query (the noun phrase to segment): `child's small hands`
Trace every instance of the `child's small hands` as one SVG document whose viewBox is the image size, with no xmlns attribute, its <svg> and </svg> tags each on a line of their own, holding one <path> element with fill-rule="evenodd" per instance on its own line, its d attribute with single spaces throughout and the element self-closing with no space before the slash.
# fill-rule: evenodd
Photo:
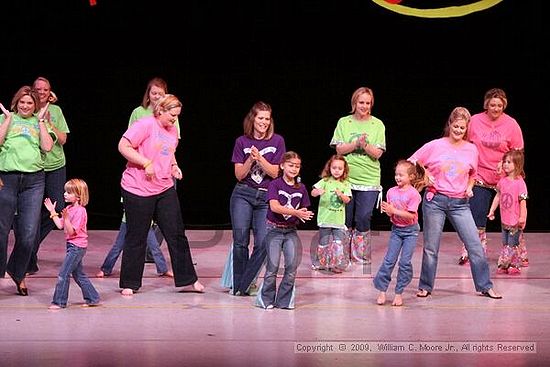
<svg viewBox="0 0 550 367">
<path fill-rule="evenodd" d="M 69 214 L 67 206 L 66 208 L 64 208 L 61 212 L 63 218 L 66 219 L 69 217 Z"/>
<path fill-rule="evenodd" d="M 474 191 L 470 188 L 466 190 L 465 193 L 468 198 L 470 198 L 474 196 L 473 192 Z"/>
<path fill-rule="evenodd" d="M 386 215 L 390 216 L 393 214 L 394 210 L 394 208 L 392 204 L 388 202 L 382 201 L 381 204 L 381 208 L 382 212 L 388 214 Z"/>
<path fill-rule="evenodd" d="M 495 216 L 494 211 L 490 211 L 487 216 L 488 219 L 490 220 L 494 220 L 495 218 Z"/>
<path fill-rule="evenodd" d="M 520 229 L 524 230 L 525 228 L 526 222 L 526 218 L 521 216 L 518 219 L 518 225 Z"/>
<path fill-rule="evenodd" d="M 319 196 L 324 194 L 325 192 L 325 190 L 320 188 L 316 188 L 314 189 L 315 193 L 315 196 Z"/>
<path fill-rule="evenodd" d="M 314 214 L 314 213 L 306 208 L 301 208 L 297 210 L 296 216 L 303 222 L 306 220 L 310 220 L 313 218 Z"/>
<path fill-rule="evenodd" d="M 44 204 L 45 206 L 50 212 L 55 211 L 56 203 L 58 202 L 52 202 L 50 198 L 46 198 L 44 201 Z"/>
</svg>

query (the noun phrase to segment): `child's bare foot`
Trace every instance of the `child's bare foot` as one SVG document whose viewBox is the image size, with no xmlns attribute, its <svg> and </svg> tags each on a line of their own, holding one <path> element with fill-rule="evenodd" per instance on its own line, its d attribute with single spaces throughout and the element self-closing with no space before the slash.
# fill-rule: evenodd
<svg viewBox="0 0 550 367">
<path fill-rule="evenodd" d="M 380 292 L 377 298 L 376 303 L 379 305 L 384 305 L 384 304 L 386 300 L 386 293 L 384 292 Z"/>
<path fill-rule="evenodd" d="M 102 271 L 98 271 L 100 272 L 96 273 L 96 277 L 101 278 L 105 277 L 106 276 L 104 272 Z"/>
<path fill-rule="evenodd" d="M 51 304 L 48 308 L 50 310 L 58 310 L 62 308 L 61 306 L 55 304 Z"/>
<path fill-rule="evenodd" d="M 203 285 L 197 280 L 193 285 L 193 290 L 200 293 L 204 293 L 205 286 Z"/>
<path fill-rule="evenodd" d="M 400 294 L 396 294 L 392 303 L 392 306 L 402 306 L 403 304 L 403 300 L 401 295 Z"/>
<path fill-rule="evenodd" d="M 123 290 L 122 288 L 121 294 L 124 296 L 130 296 L 134 294 L 133 290 L 129 288 L 124 288 Z"/>
</svg>

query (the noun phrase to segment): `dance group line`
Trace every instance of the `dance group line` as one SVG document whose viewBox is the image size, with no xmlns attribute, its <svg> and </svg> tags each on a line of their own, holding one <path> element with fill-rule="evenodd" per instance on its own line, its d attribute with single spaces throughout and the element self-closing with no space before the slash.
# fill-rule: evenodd
<svg viewBox="0 0 550 367">
<path fill-rule="evenodd" d="M 301 158 L 298 153 L 286 150 L 284 138 L 275 132 L 271 105 L 261 101 L 254 104 L 243 120 L 244 133 L 235 140 L 232 158 L 237 182 L 229 199 L 233 240 L 222 277 L 222 283 L 235 296 L 254 295 L 257 307 L 294 309 L 296 293 L 295 279 L 302 249 L 297 230 L 301 222 L 314 218 L 309 196 L 319 197 L 317 220 L 320 238 L 315 251 L 311 251 L 312 269 L 342 273 L 354 263 L 370 264 L 371 258 L 371 217 L 376 206 L 389 216 L 392 226 L 387 252 L 372 283 L 379 292 L 376 302 L 383 306 L 394 267 L 398 267 L 393 306 L 402 306 L 402 292 L 413 279 L 412 258 L 419 233 L 418 208 L 422 203 L 424 244 L 418 297 L 428 297 L 434 289 L 441 235 L 446 218 L 454 226 L 464 246 L 459 264 L 470 264 L 475 290 L 492 299 L 503 298 L 492 285 L 487 258 L 485 227 L 488 219 L 494 219 L 498 206 L 502 228 L 502 246 L 498 262 L 498 273 L 517 274 L 528 262 L 523 232 L 527 215 L 522 132 L 516 120 L 505 113 L 507 98 L 503 89 L 491 89 L 484 96 L 484 111 L 472 116 L 465 107 L 452 109 L 441 138 L 426 143 L 406 159 L 400 159 L 395 166 L 395 186 L 387 191 L 386 200 L 382 200 L 380 157 L 386 150 L 385 127 L 382 121 L 371 114 L 375 96 L 370 88 L 360 87 L 351 96 L 351 113 L 339 119 L 329 144 L 335 149 L 310 193 L 300 179 Z M 21 87 L 13 98 L 9 110 L 1 104 L 0 127 L 0 277 L 7 273 L 15 283 L 19 295 L 27 296 L 26 275 L 38 272 L 37 253 L 41 242 L 54 227 L 64 230 L 67 248 L 49 309 L 67 308 L 70 277 L 80 286 L 86 306 L 100 305 L 100 296 L 83 270 L 82 262 L 88 245 L 86 204 L 89 200 L 88 186 L 81 178 L 66 180 L 64 147 L 69 129 L 48 80 L 40 76 L 32 86 Z M 123 296 L 132 296 L 141 286 L 147 250 L 153 254 L 159 275 L 173 276 L 175 287 L 190 287 L 197 292 L 205 292 L 194 268 L 176 189 L 176 181 L 183 177 L 174 154 L 180 138 L 179 118 L 182 102 L 168 92 L 166 83 L 160 78 L 153 78 L 148 85 L 141 105 L 133 111 L 128 128 L 119 141 L 118 149 L 127 162 L 121 181 L 121 197 L 124 213 L 119 234 L 97 276 L 109 276 L 118 257 L 122 253 L 119 285 Z M 158 245 L 165 238 L 173 267 L 170 273 Z M 8 261 L 8 235 L 13 228 L 15 242 Z M 277 287 L 281 254 L 284 262 L 284 274 Z M 264 265 L 265 271 L 261 285 L 255 286 Z M 249 249 L 251 231 L 254 239 L 251 255 Z"/>
</svg>

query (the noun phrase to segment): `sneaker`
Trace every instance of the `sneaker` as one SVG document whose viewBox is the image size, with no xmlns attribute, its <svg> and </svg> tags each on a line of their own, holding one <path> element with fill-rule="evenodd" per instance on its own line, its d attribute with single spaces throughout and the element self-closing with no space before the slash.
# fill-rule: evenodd
<svg viewBox="0 0 550 367">
<path fill-rule="evenodd" d="M 466 256 L 461 256 L 458 262 L 458 265 L 464 265 L 468 263 L 469 262 L 469 258 Z"/>
<path fill-rule="evenodd" d="M 508 270 L 507 268 L 503 268 L 499 267 L 497 270 L 497 274 L 508 274 Z"/>
<path fill-rule="evenodd" d="M 514 267 L 510 267 L 508 270 L 508 274 L 511 275 L 519 275 L 521 272 L 519 268 Z"/>
<path fill-rule="evenodd" d="M 271 304 L 267 306 L 266 309 L 273 309 L 274 307 L 275 306 Z"/>
</svg>

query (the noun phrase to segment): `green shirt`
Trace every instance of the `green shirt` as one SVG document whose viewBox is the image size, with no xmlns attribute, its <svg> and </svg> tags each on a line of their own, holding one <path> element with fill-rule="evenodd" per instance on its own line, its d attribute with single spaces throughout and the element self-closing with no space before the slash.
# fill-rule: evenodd
<svg viewBox="0 0 550 367">
<path fill-rule="evenodd" d="M 51 151 L 45 154 L 44 163 L 44 171 L 52 171 L 60 168 L 66 165 L 66 160 L 63 147 L 56 139 Z M 70 132 L 64 116 L 60 107 L 56 105 L 51 104 L 47 107 L 50 114 L 50 122 L 55 128 L 61 132 L 66 133 Z"/>
<path fill-rule="evenodd" d="M 326 192 L 319 197 L 319 204 L 317 216 L 317 223 L 319 227 L 341 228 L 346 230 L 345 223 L 345 205 L 341 199 L 336 195 L 335 190 L 337 189 L 346 195 L 351 197 L 352 194 L 349 182 L 346 180 L 344 181 L 336 180 L 332 177 L 320 179 L 313 187 L 315 188 L 322 189 Z"/>
<path fill-rule="evenodd" d="M 341 143 L 350 143 L 356 141 L 363 133 L 367 133 L 367 143 L 386 151 L 385 126 L 381 120 L 371 115 L 370 120 L 362 121 L 358 121 L 350 115 L 339 119 L 331 141 L 330 145 L 334 147 Z M 374 159 L 362 151 L 357 150 L 346 154 L 346 160 L 350 168 L 349 179 L 352 189 L 362 191 L 380 191 L 381 173 L 380 163 L 378 159 Z"/>
<path fill-rule="evenodd" d="M 29 173 L 37 172 L 44 169 L 44 157 L 45 153 L 40 149 L 40 131 L 38 118 L 34 115 L 27 118 L 22 117 L 15 113 L 12 113 L 12 119 L 4 141 L 0 148 L 0 171 L 7 172 L 11 172 L 15 171 Z M 6 117 L 3 113 L 0 117 L 0 124 L 4 123 Z M 50 130 L 50 134 L 56 143 L 56 138 L 54 133 Z"/>
</svg>

